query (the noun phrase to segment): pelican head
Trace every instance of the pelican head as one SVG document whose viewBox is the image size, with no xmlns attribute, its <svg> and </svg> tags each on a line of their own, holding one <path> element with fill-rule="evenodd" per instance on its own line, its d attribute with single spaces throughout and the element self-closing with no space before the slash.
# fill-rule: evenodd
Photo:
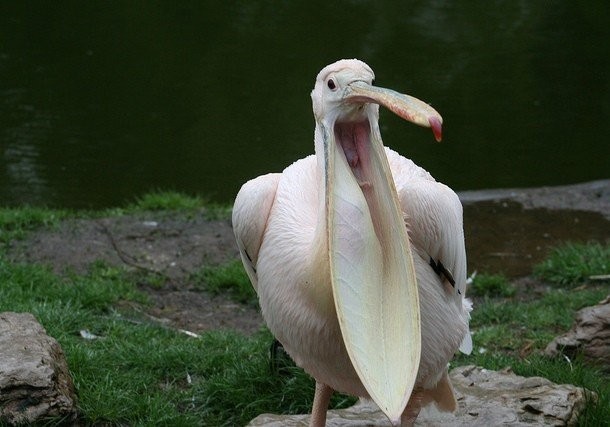
<svg viewBox="0 0 610 427">
<path fill-rule="evenodd" d="M 394 423 L 398 422 L 414 388 L 421 354 L 420 316 L 418 290 L 409 240 L 378 126 L 379 104 L 405 119 L 421 126 L 431 127 L 437 140 L 441 137 L 442 118 L 432 107 L 413 97 L 373 85 L 374 74 L 369 66 L 359 60 L 341 60 L 324 68 L 318 75 L 312 96 L 314 114 L 316 121 L 316 150 L 324 176 L 324 210 L 331 284 L 335 307 L 345 346 L 356 373 L 370 396 Z"/>
<path fill-rule="evenodd" d="M 432 107 L 416 98 L 387 89 L 373 86 L 375 78 L 373 70 L 365 63 L 355 59 L 350 60 L 341 60 L 327 66 L 320 71 L 316 79 L 315 87 L 311 94 L 313 105 L 313 110 L 316 121 L 331 120 L 346 120 L 362 117 L 365 112 L 374 114 L 377 119 L 379 105 L 383 105 L 404 119 L 424 127 L 431 127 L 437 141 L 441 140 L 442 117 Z"/>
</svg>

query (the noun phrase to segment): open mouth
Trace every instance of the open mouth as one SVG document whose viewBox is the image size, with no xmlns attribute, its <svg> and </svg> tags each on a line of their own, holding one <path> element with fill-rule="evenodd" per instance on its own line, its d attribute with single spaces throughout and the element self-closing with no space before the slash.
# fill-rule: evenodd
<svg viewBox="0 0 610 427">
<path fill-rule="evenodd" d="M 346 161 L 350 168 L 359 185 L 363 190 L 367 189 L 371 189 L 370 170 L 371 163 L 370 156 L 370 125 L 368 119 L 358 121 L 340 122 L 336 122 L 334 127 L 335 141 L 344 153 Z"/>
</svg>

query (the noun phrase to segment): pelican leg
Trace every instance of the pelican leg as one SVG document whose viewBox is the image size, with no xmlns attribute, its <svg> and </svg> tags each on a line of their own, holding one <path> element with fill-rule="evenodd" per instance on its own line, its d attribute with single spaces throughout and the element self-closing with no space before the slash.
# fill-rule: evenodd
<svg viewBox="0 0 610 427">
<path fill-rule="evenodd" d="M 418 416 L 422 406 L 422 402 L 423 396 L 421 390 L 414 390 L 402 414 L 401 419 L 401 427 L 409 427 L 413 426 Z"/>
<path fill-rule="evenodd" d="M 316 381 L 316 384 L 312 412 L 309 425 L 311 427 L 324 427 L 326 423 L 326 416 L 328 408 L 333 391 L 329 386 L 320 382 Z"/>
</svg>

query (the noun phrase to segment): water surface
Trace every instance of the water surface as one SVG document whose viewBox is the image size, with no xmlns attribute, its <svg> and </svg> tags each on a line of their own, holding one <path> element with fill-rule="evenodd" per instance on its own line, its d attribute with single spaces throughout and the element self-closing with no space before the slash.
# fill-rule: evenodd
<svg viewBox="0 0 610 427">
<path fill-rule="evenodd" d="M 313 151 L 313 122 L 309 94 L 319 69 L 342 57 L 359 57 L 374 68 L 377 84 L 406 92 L 432 103 L 445 118 L 445 140 L 436 145 L 431 134 L 382 112 L 382 132 L 385 143 L 411 158 L 456 190 L 567 184 L 609 177 L 610 165 L 610 3 L 601 0 L 589 2 L 491 1 L 484 2 L 426 1 L 341 1 L 278 2 L 249 0 L 230 2 L 11 2 L 0 7 L 0 200 L 3 205 L 35 204 L 62 207 L 92 208 L 117 205 L 153 189 L 170 189 L 209 196 L 213 201 L 230 202 L 244 180 L 269 171 L 277 171 Z"/>
<path fill-rule="evenodd" d="M 536 208 L 524 208 L 521 204 L 507 200 L 490 200 L 464 204 L 464 228 L 468 258 L 468 272 L 503 274 L 510 278 L 524 276 L 531 274 L 535 265 L 543 261 L 550 253 L 551 249 L 568 241 L 584 243 L 594 241 L 610 244 L 610 221 L 598 212 Z"/>
</svg>

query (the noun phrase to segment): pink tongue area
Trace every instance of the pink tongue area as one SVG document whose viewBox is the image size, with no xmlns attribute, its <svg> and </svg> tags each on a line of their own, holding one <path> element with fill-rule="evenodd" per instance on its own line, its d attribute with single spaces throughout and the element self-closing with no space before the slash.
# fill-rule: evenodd
<svg viewBox="0 0 610 427">
<path fill-rule="evenodd" d="M 368 122 L 339 123 L 335 124 L 335 136 L 345 155 L 348 163 L 359 184 L 362 186 L 370 185 L 370 182 L 364 177 L 365 171 L 369 169 L 370 160 L 369 147 L 369 127 Z"/>
</svg>

